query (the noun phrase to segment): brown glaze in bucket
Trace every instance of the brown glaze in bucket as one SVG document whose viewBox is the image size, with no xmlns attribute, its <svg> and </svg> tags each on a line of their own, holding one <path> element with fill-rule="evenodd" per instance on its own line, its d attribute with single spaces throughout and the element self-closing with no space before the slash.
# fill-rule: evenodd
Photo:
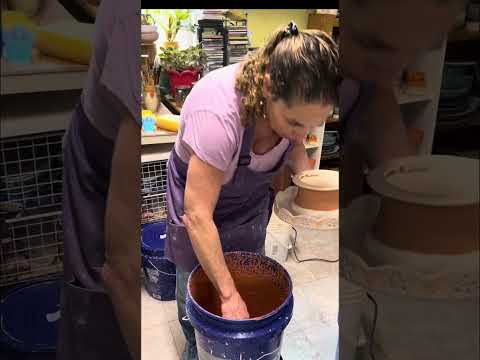
<svg viewBox="0 0 480 360">
<path fill-rule="evenodd" d="M 234 280 L 236 287 L 247 306 L 250 315 L 250 319 L 264 317 L 276 310 L 286 301 L 292 290 L 291 280 L 287 272 L 277 263 L 261 255 L 243 252 L 225 253 L 225 259 L 229 270 Z M 189 281 L 189 291 L 191 296 L 201 308 L 214 315 L 221 317 L 221 305 L 218 293 L 202 268 L 198 267 L 191 275 Z"/>
<path fill-rule="evenodd" d="M 294 202 L 297 206 L 303 209 L 322 211 L 327 211 L 338 210 L 339 206 L 339 179 L 338 172 L 330 170 L 310 170 L 294 177 L 293 180 L 298 189 L 297 195 Z"/>
</svg>

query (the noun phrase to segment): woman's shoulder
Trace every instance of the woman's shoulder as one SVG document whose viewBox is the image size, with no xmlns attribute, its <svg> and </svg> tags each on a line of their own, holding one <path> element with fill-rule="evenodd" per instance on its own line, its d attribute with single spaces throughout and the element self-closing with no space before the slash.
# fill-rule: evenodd
<svg viewBox="0 0 480 360">
<path fill-rule="evenodd" d="M 122 19 L 134 15 L 138 15 L 140 20 L 140 15 L 141 9 L 140 2 L 136 1 L 126 0 L 103 0 L 100 4 L 100 9 L 104 8 L 105 13 L 118 19 Z"/>
<path fill-rule="evenodd" d="M 235 82 L 238 66 L 238 64 L 234 64 L 213 71 L 207 74 L 196 83 L 187 98 L 182 108 L 182 114 L 189 114 L 200 111 L 207 111 L 219 117 L 234 119 L 239 120 L 241 97 L 235 89 Z"/>
</svg>

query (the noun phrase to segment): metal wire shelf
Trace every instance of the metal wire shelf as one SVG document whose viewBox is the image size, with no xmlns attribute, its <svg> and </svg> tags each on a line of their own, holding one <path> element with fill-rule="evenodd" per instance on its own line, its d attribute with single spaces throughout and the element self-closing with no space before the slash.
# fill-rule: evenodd
<svg viewBox="0 0 480 360">
<path fill-rule="evenodd" d="M 166 218 L 166 193 L 151 195 L 147 196 L 143 196 L 141 209 L 142 214 L 141 223 L 143 224 L 155 222 Z"/>
<path fill-rule="evenodd" d="M 25 210 L 43 208 L 61 204 L 62 200 L 63 155 L 62 146 L 64 131 L 58 131 L 49 133 L 2 139 L 0 141 L 0 203 L 14 204 Z"/>
<path fill-rule="evenodd" d="M 0 287 L 33 280 L 62 272 L 63 268 L 63 230 L 61 220 L 61 211 L 54 211 L 52 212 L 9 219 L 4 221 L 9 231 L 9 236 L 0 240 Z"/>
<path fill-rule="evenodd" d="M 141 174 L 141 191 L 143 196 L 153 195 L 157 195 L 166 192 L 167 180 L 167 160 L 157 160 L 159 161 L 154 161 L 142 163 Z"/>
</svg>

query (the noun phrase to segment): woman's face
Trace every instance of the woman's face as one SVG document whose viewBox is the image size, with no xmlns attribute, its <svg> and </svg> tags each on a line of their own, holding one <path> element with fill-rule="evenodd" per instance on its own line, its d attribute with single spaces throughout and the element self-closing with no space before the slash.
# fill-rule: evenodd
<svg viewBox="0 0 480 360">
<path fill-rule="evenodd" d="M 272 130 L 279 136 L 300 143 L 306 138 L 307 133 L 317 127 L 321 126 L 327 119 L 333 109 L 333 104 L 314 103 L 294 102 L 289 106 L 286 102 L 280 99 L 274 100 L 267 98 L 267 119 Z"/>
<path fill-rule="evenodd" d="M 345 0 L 340 2 L 341 23 L 340 34 L 340 65 L 345 75 L 358 80 L 367 80 L 383 84 L 390 84 L 401 72 L 406 66 L 413 62 L 420 53 L 440 46 L 455 22 L 456 15 L 461 11 L 461 0 L 451 0 L 445 4 L 439 5 L 436 0 L 427 0 L 423 1 L 413 0 L 396 1 L 392 0 L 365 0 L 361 2 L 356 0 Z"/>
</svg>

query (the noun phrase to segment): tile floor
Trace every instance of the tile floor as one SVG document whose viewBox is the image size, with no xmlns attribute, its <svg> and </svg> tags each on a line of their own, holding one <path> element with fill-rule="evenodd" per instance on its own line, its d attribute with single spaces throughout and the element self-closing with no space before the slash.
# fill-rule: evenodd
<svg viewBox="0 0 480 360">
<path fill-rule="evenodd" d="M 283 264 L 292 277 L 294 288 L 294 313 L 291 321 L 285 331 L 282 348 L 282 356 L 284 360 L 334 360 L 338 335 L 337 319 L 338 305 L 338 263 L 311 262 L 297 263 L 290 254 L 288 261 Z M 178 360 L 183 349 L 185 342 L 177 317 L 176 301 L 164 302 L 158 301 L 150 297 L 144 289 L 142 295 L 142 360 Z"/>
</svg>

